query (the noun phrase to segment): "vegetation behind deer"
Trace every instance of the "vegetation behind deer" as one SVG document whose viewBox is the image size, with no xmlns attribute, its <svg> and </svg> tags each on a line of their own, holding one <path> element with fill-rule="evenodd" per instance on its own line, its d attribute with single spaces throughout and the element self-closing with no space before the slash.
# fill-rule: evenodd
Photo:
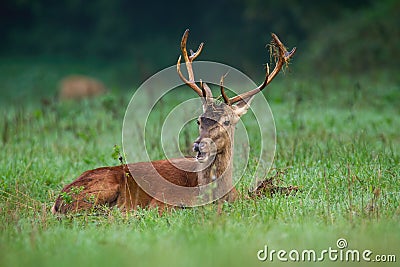
<svg viewBox="0 0 400 267">
<path fill-rule="evenodd" d="M 95 213 L 78 213 L 59 219 L 51 214 L 51 208 L 63 186 L 68 184 L 84 170 L 120 164 L 112 155 L 114 145 L 121 142 L 122 119 L 130 97 L 142 80 L 136 68 L 138 64 L 125 55 L 130 51 L 154 58 L 149 64 L 150 74 L 178 57 L 175 39 L 187 25 L 182 25 L 183 16 L 175 16 L 178 21 L 159 29 L 162 35 L 151 34 L 148 30 L 159 27 L 159 20 L 172 15 L 164 9 L 173 2 L 158 6 L 159 13 L 144 12 L 146 27 L 138 29 L 148 37 L 139 44 L 137 35 L 131 36 L 134 45 L 127 44 L 125 31 L 140 24 L 123 22 L 144 19 L 127 11 L 129 20 L 120 19 L 107 4 L 125 8 L 119 1 L 92 1 L 103 8 L 92 8 L 70 0 L 67 10 L 76 9 L 79 13 L 69 19 L 77 22 L 60 31 L 60 24 L 49 24 L 55 20 L 63 22 L 56 12 L 61 4 L 56 1 L 9 1 L 0 11 L 6 20 L 11 17 L 15 23 L 6 23 L 1 32 L 12 29 L 1 45 L 4 49 L 0 63 L 0 266 L 242 266 L 283 265 L 287 262 L 258 262 L 256 253 L 266 245 L 272 250 L 336 249 L 336 239 L 345 238 L 349 244 L 346 250 L 371 250 L 374 254 L 395 254 L 399 262 L 400 226 L 400 127 L 398 43 L 399 1 L 295 1 L 290 6 L 281 1 L 273 1 L 274 8 L 270 8 L 271 1 L 240 1 L 254 4 L 245 9 L 238 5 L 234 7 L 247 17 L 237 18 L 214 10 L 197 15 L 198 3 L 192 9 L 178 1 L 173 5 L 193 14 L 190 18 L 203 31 L 192 41 L 197 44 L 201 35 L 210 31 L 222 42 L 215 45 L 222 48 L 209 58 L 222 57 L 226 63 L 233 61 L 247 72 L 251 66 L 258 70 L 265 61 L 258 54 L 265 48 L 251 50 L 254 60 L 247 59 L 247 46 L 258 42 L 270 31 L 287 30 L 281 37 L 291 45 L 300 36 L 304 36 L 293 64 L 287 78 L 275 80 L 273 89 L 265 92 L 274 116 L 277 132 L 276 152 L 272 171 L 259 178 L 270 182 L 258 185 L 263 194 L 224 204 L 218 216 L 216 205 L 177 210 L 161 215 L 154 209 L 138 209 L 134 212 L 124 212 L 106 207 Z M 87 101 L 39 101 L 56 93 L 58 80 L 69 73 L 91 73 L 117 90 L 103 97 L 96 97 Z M 76 57 L 103 52 L 107 60 L 114 57 L 116 48 L 122 45 L 124 49 L 118 50 L 129 62 L 84 62 L 81 58 L 55 61 L 54 50 L 76 46 Z M 98 39 L 88 40 L 86 33 L 91 29 L 83 28 L 79 40 L 72 38 L 65 44 L 66 34 L 75 33 L 68 27 L 80 27 L 77 18 L 87 25 L 96 25 L 103 28 L 93 31 Z M 338 22 L 334 8 L 340 3 L 363 5 L 365 9 L 341 9 L 343 19 Z M 239 193 L 247 196 L 251 174 L 247 172 L 237 186 Z M 88 23 L 87 18 L 110 18 L 114 25 Z M 155 137 L 151 146 L 155 155 L 163 155 Z M 197 124 L 187 128 L 190 138 L 198 136 Z M 9 12 L 10 4 L 23 10 L 18 17 Z M 216 10 L 227 9 L 228 1 L 215 2 Z M 148 129 L 159 129 L 159 120 L 151 119 Z M 396 263 L 370 262 L 370 266 L 395 266 Z M 326 266 L 342 266 L 342 261 L 317 263 Z M 176 99 L 164 99 L 163 104 L 166 111 Z M 78 186 L 70 194 L 63 195 L 66 201 L 82 189 Z M 249 158 L 249 172 L 256 167 L 257 159 Z M 103 43 L 111 28 L 114 39 Z M 172 35 L 173 44 L 168 45 L 166 30 Z M 35 31 L 18 35 L 18 28 Z M 246 22 L 240 32 L 233 25 L 242 24 L 244 18 Z M 225 25 L 224 31 L 215 24 L 216 19 Z M 238 38 L 240 42 L 235 44 L 227 35 Z M 37 21 L 36 27 L 27 25 L 32 19 Z M 16 57 L 10 56 L 8 49 L 13 47 Z M 249 126 L 249 135 L 257 130 Z M 290 35 L 296 25 L 296 36 Z M 47 57 L 36 56 L 47 51 Z M 261 77 L 261 71 L 255 73 L 255 77 Z M 319 13 L 322 5 L 328 8 Z M 36 55 L 29 54 L 36 47 Z M 94 16 L 84 16 L 90 11 Z M 52 25 L 53 31 L 46 31 Z"/>
<path fill-rule="evenodd" d="M 69 183 L 83 170 L 119 164 L 112 156 L 114 144 L 119 144 L 124 110 L 131 93 L 124 94 L 122 101 L 118 95 L 111 95 L 108 99 L 97 98 L 87 102 L 58 102 L 50 106 L 34 105 L 23 107 L 15 105 L 5 111 L 1 105 L 0 127 L 2 147 L 0 154 L 0 226 L 0 266 L 64 266 L 79 265 L 85 262 L 99 266 L 111 265 L 130 266 L 136 261 L 141 267 L 168 264 L 179 266 L 227 265 L 234 266 L 259 266 L 256 254 L 266 243 L 272 249 L 312 249 L 334 247 L 339 236 L 346 238 L 350 248 L 369 249 L 377 253 L 396 253 L 400 238 L 399 196 L 400 154 L 400 141 L 398 133 L 400 122 L 400 111 L 396 101 L 400 98 L 398 86 L 387 81 L 383 83 L 366 77 L 357 78 L 326 79 L 322 82 L 326 93 L 322 92 L 319 83 L 291 74 L 289 79 L 277 80 L 268 97 L 277 126 L 277 145 L 273 171 L 261 179 L 273 177 L 279 172 L 279 180 L 273 180 L 272 188 L 297 185 L 300 192 L 288 194 L 275 189 L 273 197 L 248 198 L 222 207 L 222 212 L 219 216 L 215 205 L 179 210 L 159 216 L 157 210 L 144 210 L 128 213 L 106 208 L 96 214 L 79 213 L 60 221 L 50 213 L 50 209 L 63 185 Z M 244 179 L 239 182 L 237 191 L 247 196 L 249 174 L 245 174 Z M 194 122 L 189 136 L 197 136 L 197 126 Z M 249 159 L 249 170 L 256 164 L 255 159 Z M 155 120 L 148 122 L 157 128 L 159 121 Z M 174 99 L 165 99 L 164 104 L 172 103 Z M 154 149 L 162 151 L 154 141 Z M 257 130 L 249 128 L 249 135 Z M 73 193 L 80 192 L 78 186 Z"/>
</svg>

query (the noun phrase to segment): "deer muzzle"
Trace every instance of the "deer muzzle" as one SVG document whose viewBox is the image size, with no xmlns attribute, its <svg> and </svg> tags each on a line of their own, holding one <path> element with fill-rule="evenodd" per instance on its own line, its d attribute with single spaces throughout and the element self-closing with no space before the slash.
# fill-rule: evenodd
<svg viewBox="0 0 400 267">
<path fill-rule="evenodd" d="M 204 138 L 200 140 L 196 140 L 193 145 L 193 151 L 197 152 L 196 159 L 200 162 L 202 163 L 207 161 L 211 158 L 215 158 L 212 156 L 215 156 L 217 149 L 216 151 L 216 146 L 212 139 L 208 138 Z"/>
</svg>

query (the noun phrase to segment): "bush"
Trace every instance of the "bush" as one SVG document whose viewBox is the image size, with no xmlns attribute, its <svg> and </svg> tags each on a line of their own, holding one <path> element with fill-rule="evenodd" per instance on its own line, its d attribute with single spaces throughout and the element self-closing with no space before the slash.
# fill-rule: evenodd
<svg viewBox="0 0 400 267">
<path fill-rule="evenodd" d="M 318 71 L 321 73 L 329 73 L 333 74 L 342 72 L 359 74 L 361 73 L 377 71 L 384 69 L 399 70 L 399 65 L 396 59 L 400 57 L 400 52 L 399 48 L 400 42 L 400 23 L 398 12 L 400 9 L 400 2 L 390 0 L 388 1 L 378 1 L 370 7 L 345 15 L 344 18 L 336 23 L 320 29 L 317 33 L 309 38 L 307 51 L 303 53 L 304 59 L 311 68 L 315 68 L 312 72 Z"/>
</svg>

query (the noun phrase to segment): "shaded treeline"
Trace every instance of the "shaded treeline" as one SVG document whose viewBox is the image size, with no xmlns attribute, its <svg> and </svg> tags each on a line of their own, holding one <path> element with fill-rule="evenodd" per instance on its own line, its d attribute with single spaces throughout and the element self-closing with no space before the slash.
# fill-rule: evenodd
<svg viewBox="0 0 400 267">
<path fill-rule="evenodd" d="M 82 59 L 99 59 L 110 61 L 125 59 L 141 62 L 139 68 L 144 72 L 151 72 L 174 63 L 179 52 L 179 39 L 184 30 L 189 27 L 192 31 L 190 47 L 194 48 L 201 40 L 206 42 L 207 50 L 202 59 L 215 60 L 248 68 L 257 63 L 256 70 L 265 59 L 260 60 L 261 53 L 266 53 L 264 46 L 269 40 L 269 32 L 277 32 L 288 45 L 303 46 L 301 51 L 306 52 L 304 47 L 317 46 L 320 41 L 325 41 L 324 45 L 332 43 L 340 48 L 348 39 L 342 40 L 343 33 L 334 27 L 347 19 L 347 24 L 343 28 L 350 29 L 354 24 L 358 31 L 363 31 L 362 26 L 369 27 L 369 23 L 375 25 L 377 19 L 382 19 L 386 11 L 381 11 L 382 15 L 365 17 L 378 7 L 371 1 L 349 1 L 345 0 L 329 1 L 303 1 L 299 0 L 279 1 L 251 0 L 242 1 L 232 0 L 191 2 L 185 1 L 130 1 L 126 0 L 112 1 L 105 0 L 91 1 L 66 0 L 62 1 L 39 0 L 35 1 L 7 0 L 1 4 L 0 15 L 2 21 L 0 32 L 2 39 L 0 50 L 1 55 L 13 55 L 26 56 L 39 55 L 68 57 Z M 381 6 L 388 6 L 390 10 L 394 9 L 392 20 L 380 27 L 399 27 L 390 24 L 398 22 L 396 11 L 399 7 L 395 0 L 381 1 Z M 329 29 L 329 34 L 325 36 L 317 35 Z M 372 34 L 371 40 L 378 38 Z"/>
</svg>

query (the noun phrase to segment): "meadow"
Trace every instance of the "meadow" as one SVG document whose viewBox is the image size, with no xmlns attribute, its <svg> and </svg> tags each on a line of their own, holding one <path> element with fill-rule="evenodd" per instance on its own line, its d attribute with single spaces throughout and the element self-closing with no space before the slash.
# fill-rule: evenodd
<svg viewBox="0 0 400 267">
<path fill-rule="evenodd" d="M 60 218 L 52 215 L 50 209 L 60 189 L 86 170 L 120 163 L 113 156 L 113 145 L 121 145 L 121 132 L 124 113 L 134 88 L 123 90 L 116 85 L 109 94 L 93 99 L 76 102 L 60 102 L 55 99 L 56 83 L 62 72 L 74 67 L 68 66 L 57 68 L 47 63 L 33 65 L 25 62 L 2 61 L 0 68 L 1 97 L 0 118 L 1 147 L 0 152 L 0 266 L 233 266 L 283 265 L 288 263 L 278 259 L 276 254 L 264 262 L 258 260 L 257 254 L 267 246 L 269 250 L 316 250 L 319 257 L 321 251 L 331 248 L 341 251 L 352 250 L 371 250 L 370 261 L 378 260 L 377 255 L 389 262 L 368 262 L 372 266 L 395 266 L 400 260 L 400 124 L 400 84 L 384 73 L 352 77 L 342 74 L 332 76 L 308 78 L 294 71 L 276 80 L 265 93 L 275 118 L 277 144 L 273 167 L 265 178 L 279 174 L 280 184 L 298 186 L 301 190 L 294 195 L 277 194 L 256 199 L 243 198 L 235 203 L 224 205 L 222 213 L 218 214 L 216 205 L 174 210 L 160 216 L 156 210 L 142 210 L 126 213 L 113 209 L 103 214 L 82 214 Z M 351 261 L 329 259 L 327 254 L 322 262 L 288 260 L 291 264 L 339 266 L 359 263 Z M 102 75 L 108 82 L 120 79 L 122 75 L 99 68 L 97 75 Z M 243 196 L 247 194 L 248 186 L 245 179 L 238 184 Z M 347 247 L 341 250 L 336 244 L 341 237 L 347 241 Z M 194 126 L 189 138 L 196 138 L 197 130 Z M 154 148 L 160 142 L 154 137 Z M 251 176 L 250 171 L 245 173 L 245 177 Z M 174 102 L 167 99 L 165 105 Z"/>
</svg>

